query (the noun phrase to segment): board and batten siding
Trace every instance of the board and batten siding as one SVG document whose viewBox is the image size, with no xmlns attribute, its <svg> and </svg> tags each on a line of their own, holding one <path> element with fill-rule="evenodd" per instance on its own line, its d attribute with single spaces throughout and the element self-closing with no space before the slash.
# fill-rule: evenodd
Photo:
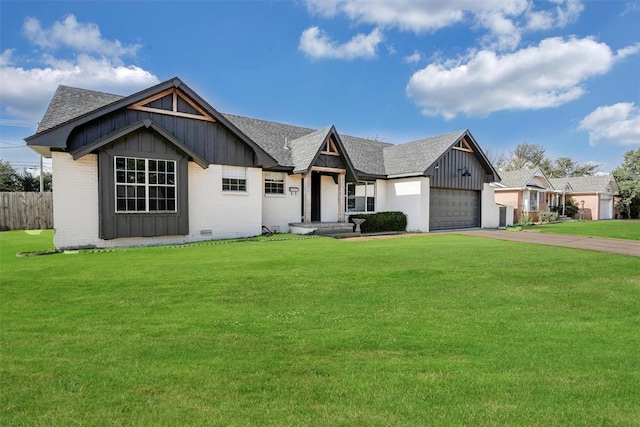
<svg viewBox="0 0 640 427">
<path fill-rule="evenodd" d="M 427 174 L 431 176 L 431 186 L 441 188 L 449 188 L 465 190 L 472 190 L 481 191 L 485 183 L 489 183 L 493 180 L 488 176 L 484 167 L 478 160 L 474 153 L 451 148 L 437 162 L 428 169 Z M 466 167 L 471 176 L 462 176 Z"/>
<path fill-rule="evenodd" d="M 99 161 L 100 211 L 100 237 L 104 239 L 112 239 L 124 237 L 149 237 L 173 235 L 184 235 L 189 233 L 188 212 L 188 179 L 187 168 L 188 158 L 172 144 L 168 142 L 154 131 L 147 129 L 140 129 L 123 137 L 99 152 Z M 176 212 L 138 213 L 115 213 L 115 193 L 114 160 L 115 156 L 151 159 L 171 160 L 176 162 L 176 182 L 177 208 Z"/>
<path fill-rule="evenodd" d="M 123 108 L 73 129 L 67 143 L 68 150 L 71 152 L 91 143 L 122 128 L 147 118 L 151 119 L 209 162 L 213 164 L 222 164 L 238 166 L 255 166 L 256 161 L 254 152 L 249 146 L 217 122 L 212 122 L 157 113 L 133 110 Z"/>
<path fill-rule="evenodd" d="M 337 156 L 324 154 L 319 154 L 317 158 L 314 163 L 314 166 L 334 168 L 337 169 L 346 169 L 345 163 L 341 155 Z"/>
</svg>

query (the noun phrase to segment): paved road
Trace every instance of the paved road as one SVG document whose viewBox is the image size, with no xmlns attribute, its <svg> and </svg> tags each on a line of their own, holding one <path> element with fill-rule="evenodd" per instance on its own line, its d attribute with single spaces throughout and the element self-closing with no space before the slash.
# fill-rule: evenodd
<svg viewBox="0 0 640 427">
<path fill-rule="evenodd" d="M 519 231 L 493 230 L 484 229 L 478 230 L 456 231 L 456 233 L 471 236 L 504 240 L 548 245 L 582 249 L 604 252 L 628 255 L 640 257 L 640 242 L 631 240 L 615 239 L 569 235 L 554 234 L 526 231 Z"/>
</svg>

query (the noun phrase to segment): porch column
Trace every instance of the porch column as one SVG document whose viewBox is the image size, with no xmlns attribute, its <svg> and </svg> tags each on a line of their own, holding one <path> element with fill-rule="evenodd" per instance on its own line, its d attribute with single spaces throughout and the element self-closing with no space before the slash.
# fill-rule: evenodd
<svg viewBox="0 0 640 427">
<path fill-rule="evenodd" d="M 345 222 L 345 184 L 346 178 L 345 180 L 346 174 L 341 172 L 338 176 L 338 222 Z"/>
<path fill-rule="evenodd" d="M 311 187 L 312 183 L 311 176 L 312 172 L 310 171 L 304 175 L 303 179 L 304 197 L 304 223 L 311 223 L 311 210 L 312 192 Z"/>
</svg>

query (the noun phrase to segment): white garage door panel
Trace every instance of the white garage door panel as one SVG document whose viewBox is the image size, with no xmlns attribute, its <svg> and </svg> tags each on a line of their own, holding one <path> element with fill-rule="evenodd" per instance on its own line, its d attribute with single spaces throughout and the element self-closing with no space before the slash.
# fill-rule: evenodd
<svg viewBox="0 0 640 427">
<path fill-rule="evenodd" d="M 600 207 L 599 218 L 597 219 L 604 220 L 613 219 L 613 199 L 604 197 L 600 200 Z"/>
<path fill-rule="evenodd" d="M 464 228 L 474 228 L 480 226 L 480 194 L 478 191 L 447 189 L 440 189 L 432 188 L 430 200 L 430 230 L 438 230 Z"/>
</svg>

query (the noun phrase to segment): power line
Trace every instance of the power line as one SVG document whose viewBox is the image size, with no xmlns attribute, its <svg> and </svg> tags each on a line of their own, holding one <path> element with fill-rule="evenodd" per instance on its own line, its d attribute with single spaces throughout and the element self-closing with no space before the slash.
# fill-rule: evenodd
<svg viewBox="0 0 640 427">
<path fill-rule="evenodd" d="M 0 140 L 0 143 L 10 145 L 22 146 L 26 146 L 25 143 L 8 141 L 4 140 Z"/>
<path fill-rule="evenodd" d="M 38 125 L 38 124 L 39 123 L 25 120 L 10 119 L 0 118 L 0 125 L 8 126 L 25 127 L 32 127 Z"/>
</svg>

